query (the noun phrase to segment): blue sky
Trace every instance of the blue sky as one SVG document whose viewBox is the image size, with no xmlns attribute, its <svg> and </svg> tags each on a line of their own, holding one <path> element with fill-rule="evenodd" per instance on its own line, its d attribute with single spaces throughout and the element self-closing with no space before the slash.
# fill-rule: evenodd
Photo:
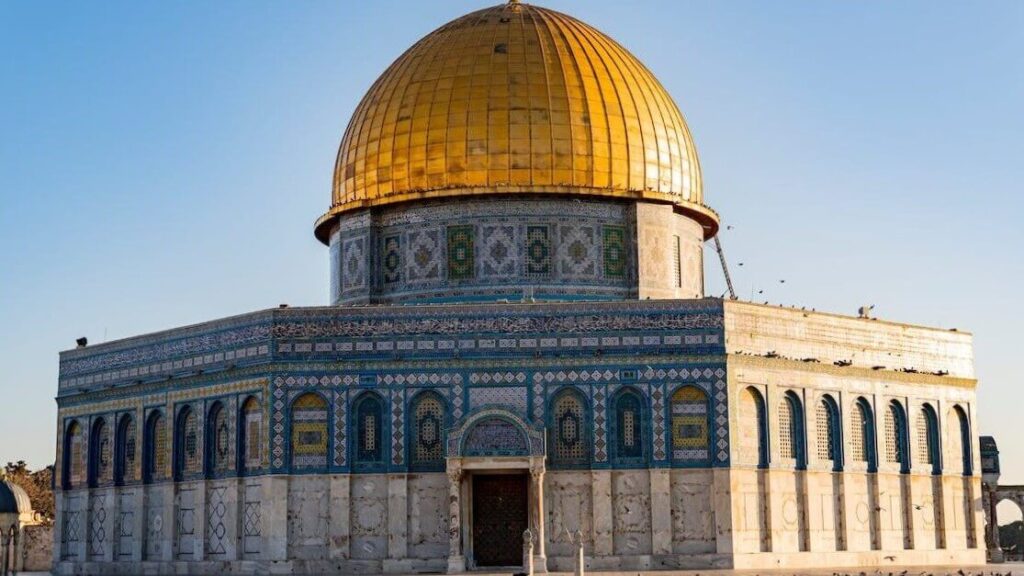
<svg viewBox="0 0 1024 576">
<path fill-rule="evenodd" d="M 0 7 L 0 309 L 0 461 L 23 459 L 38 467 L 53 460 L 57 353 L 85 334 L 95 343 L 277 305 L 321 305 L 327 301 L 327 251 L 312 238 L 312 221 L 328 207 L 334 154 L 353 107 L 378 74 L 413 41 L 450 19 L 488 4 L 471 1 L 247 2 L 1 2 Z M 722 234 L 740 296 L 785 303 L 847 313 L 869 302 L 883 318 L 973 331 L 976 345 L 981 430 L 1001 440 L 1006 480 L 1024 483 L 1024 443 L 1020 442 L 1020 376 L 1015 366 L 1022 315 L 1016 296 L 1024 281 L 1021 183 L 1024 179 L 1024 2 L 730 2 L 551 0 L 545 5 L 573 14 L 613 36 L 640 57 L 673 94 L 690 123 L 704 168 L 707 200 L 733 229 Z M 708 257 L 709 292 L 722 293 L 721 270 Z"/>
</svg>

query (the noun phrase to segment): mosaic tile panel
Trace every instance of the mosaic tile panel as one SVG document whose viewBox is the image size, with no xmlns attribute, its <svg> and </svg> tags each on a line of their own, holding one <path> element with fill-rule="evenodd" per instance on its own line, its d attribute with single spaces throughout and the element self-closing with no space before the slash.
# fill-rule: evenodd
<svg viewBox="0 0 1024 576">
<path fill-rule="evenodd" d="M 346 238 L 342 242 L 342 293 L 367 287 L 367 262 L 366 241 L 365 237 Z"/>
<path fill-rule="evenodd" d="M 551 245 L 549 227 L 535 225 L 526 227 L 525 266 L 525 272 L 528 277 L 541 278 L 550 276 L 552 272 L 552 249 Z"/>
<path fill-rule="evenodd" d="M 654 460 L 658 461 L 662 461 L 666 459 L 666 431 L 664 411 L 665 407 L 665 384 L 652 385 L 651 398 L 651 405 L 653 434 L 652 443 Z"/>
<path fill-rule="evenodd" d="M 607 385 L 595 387 L 592 398 L 593 405 L 594 435 L 594 459 L 598 462 L 607 462 L 608 458 L 607 431 L 606 427 L 607 421 L 607 417 L 606 404 L 609 391 Z"/>
<path fill-rule="evenodd" d="M 321 469 L 327 466 L 328 436 L 328 410 L 327 403 L 322 396 L 312 393 L 305 393 L 293 401 L 291 412 L 291 468 L 296 470 L 311 469 Z"/>
<path fill-rule="evenodd" d="M 468 280 L 474 277 L 475 260 L 474 243 L 474 227 L 470 225 L 447 226 L 447 261 L 448 279 L 453 280 Z"/>
<path fill-rule="evenodd" d="M 604 225 L 602 229 L 603 243 L 603 269 L 605 278 L 624 278 L 626 274 L 627 264 L 626 241 L 626 232 L 624 227 Z"/>
<path fill-rule="evenodd" d="M 436 230 L 420 230 L 410 232 L 409 235 L 406 272 L 409 282 L 420 282 L 440 279 L 442 269 L 440 232 Z"/>
<path fill-rule="evenodd" d="M 516 227 L 512 225 L 484 225 L 480 226 L 481 233 L 480 270 L 482 278 L 506 277 L 512 277 L 517 274 L 518 252 L 518 244 L 516 236 Z"/>
<path fill-rule="evenodd" d="M 102 558 L 106 551 L 107 547 L 107 526 L 106 495 L 102 494 L 96 494 L 91 500 L 89 544 L 89 556 L 92 558 Z"/>
<path fill-rule="evenodd" d="M 399 466 L 403 464 L 405 456 L 404 441 L 404 392 L 400 390 L 395 390 L 391 392 L 391 419 L 392 426 L 391 430 L 392 440 L 392 463 Z"/>
<path fill-rule="evenodd" d="M 558 228 L 558 253 L 559 273 L 568 278 L 593 278 L 597 276 L 598 270 L 598 245 L 596 228 L 592 226 L 583 226 L 563 225 Z"/>
<path fill-rule="evenodd" d="M 347 461 L 347 402 L 344 394 L 335 390 L 334 395 L 334 466 L 344 466 Z"/>
<path fill-rule="evenodd" d="M 486 406 L 504 406 L 523 416 L 527 415 L 527 388 L 516 386 L 504 386 L 502 387 L 470 387 L 469 394 L 470 409 L 474 410 Z"/>
<path fill-rule="evenodd" d="M 708 397 L 706 392 L 694 386 L 684 386 L 673 393 L 670 404 L 672 456 L 676 462 L 699 464 L 707 462 L 710 448 L 710 431 L 708 427 Z"/>
<path fill-rule="evenodd" d="M 486 418 L 476 423 L 468 432 L 465 440 L 464 455 L 469 456 L 487 456 L 526 455 L 530 453 L 524 435 L 514 424 L 499 418 Z"/>
<path fill-rule="evenodd" d="M 382 280 L 385 285 L 389 285 L 397 283 L 402 280 L 402 268 L 401 235 L 392 235 L 384 238 L 381 251 L 381 258 Z"/>
</svg>

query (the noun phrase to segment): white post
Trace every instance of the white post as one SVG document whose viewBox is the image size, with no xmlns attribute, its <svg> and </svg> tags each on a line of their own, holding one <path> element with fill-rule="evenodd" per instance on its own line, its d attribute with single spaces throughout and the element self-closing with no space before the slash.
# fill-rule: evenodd
<svg viewBox="0 0 1024 576">
<path fill-rule="evenodd" d="M 575 540 L 576 550 L 575 559 L 574 576 L 583 576 L 585 571 L 585 562 L 584 551 L 583 534 L 581 530 L 577 530 L 575 534 Z"/>
<path fill-rule="evenodd" d="M 523 565 L 524 571 L 527 576 L 534 576 L 534 561 L 533 554 L 534 548 L 533 539 L 533 535 L 530 529 L 526 529 L 523 533 Z"/>
</svg>

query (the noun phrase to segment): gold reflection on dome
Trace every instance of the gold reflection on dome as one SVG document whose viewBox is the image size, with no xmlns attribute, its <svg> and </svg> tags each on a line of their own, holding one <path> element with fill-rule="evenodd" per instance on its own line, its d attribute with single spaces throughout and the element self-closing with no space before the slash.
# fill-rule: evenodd
<svg viewBox="0 0 1024 576">
<path fill-rule="evenodd" d="M 531 5 L 512 2 L 467 14 L 430 33 L 401 55 L 374 83 L 354 112 L 340 146 L 334 173 L 332 207 L 317 223 L 317 236 L 324 240 L 332 217 L 351 210 L 425 198 L 496 194 L 579 194 L 670 202 L 705 225 L 707 237 L 717 229 L 717 215 L 703 205 L 701 174 L 694 143 L 680 111 L 656 78 L 629 52 L 606 35 L 570 16 Z"/>
</svg>

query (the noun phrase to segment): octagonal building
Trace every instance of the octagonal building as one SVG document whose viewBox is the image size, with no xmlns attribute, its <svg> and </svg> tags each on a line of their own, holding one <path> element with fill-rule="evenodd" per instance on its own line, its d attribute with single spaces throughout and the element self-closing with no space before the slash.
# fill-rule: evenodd
<svg viewBox="0 0 1024 576">
<path fill-rule="evenodd" d="M 571 571 L 578 536 L 590 570 L 803 568 L 984 563 L 972 336 L 962 332 L 704 297 L 703 250 L 718 229 L 718 215 L 706 205 L 695 143 L 674 100 L 648 69 L 616 41 L 571 16 L 514 1 L 459 17 L 419 40 L 383 72 L 353 112 L 337 155 L 330 206 L 314 225 L 314 236 L 329 247 L 330 306 L 277 308 L 62 352 L 60 356 L 55 569 L 60 574 L 277 572 L 298 574 L 499 571 Z"/>
</svg>

